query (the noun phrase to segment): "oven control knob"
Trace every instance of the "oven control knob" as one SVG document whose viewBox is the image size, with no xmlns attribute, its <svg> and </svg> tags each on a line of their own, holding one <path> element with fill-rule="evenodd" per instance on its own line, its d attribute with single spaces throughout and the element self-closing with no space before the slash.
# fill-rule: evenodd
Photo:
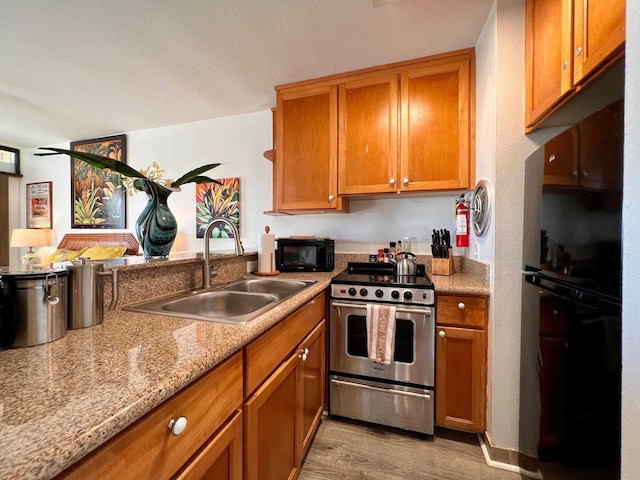
<svg viewBox="0 0 640 480">
<path fill-rule="evenodd" d="M 375 296 L 378 298 L 379 298 L 383 297 L 384 293 L 381 289 L 377 289 L 375 292 Z"/>
<path fill-rule="evenodd" d="M 403 296 L 405 300 L 411 300 L 413 297 L 413 295 L 411 291 L 405 291 Z"/>
<path fill-rule="evenodd" d="M 400 295 L 399 291 L 395 290 L 394 289 L 391 293 L 391 297 L 394 299 L 399 299 Z"/>
<path fill-rule="evenodd" d="M 365 297 L 369 294 L 368 293 L 367 289 L 363 288 L 361 288 L 359 294 L 360 292 L 360 296 Z"/>
<path fill-rule="evenodd" d="M 355 288 L 352 287 L 348 289 L 348 294 L 351 296 L 355 296 L 357 292 Z"/>
</svg>

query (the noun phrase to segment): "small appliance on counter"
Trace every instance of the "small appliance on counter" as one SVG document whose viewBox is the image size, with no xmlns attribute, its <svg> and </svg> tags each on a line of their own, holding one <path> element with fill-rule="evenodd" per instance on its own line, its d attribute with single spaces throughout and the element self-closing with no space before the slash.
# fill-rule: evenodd
<svg viewBox="0 0 640 480">
<path fill-rule="evenodd" d="M 2 267 L 0 271 L 0 346 L 4 348 L 16 348 L 33 346 L 53 341 L 63 337 L 67 330 L 67 282 L 68 272 L 64 270 L 49 269 L 43 270 L 12 270 Z"/>
<path fill-rule="evenodd" d="M 334 240 L 329 238 L 307 237 L 288 237 L 276 239 L 277 243 L 276 258 L 276 269 L 281 272 L 297 272 L 301 271 L 314 272 L 334 271 Z"/>
</svg>

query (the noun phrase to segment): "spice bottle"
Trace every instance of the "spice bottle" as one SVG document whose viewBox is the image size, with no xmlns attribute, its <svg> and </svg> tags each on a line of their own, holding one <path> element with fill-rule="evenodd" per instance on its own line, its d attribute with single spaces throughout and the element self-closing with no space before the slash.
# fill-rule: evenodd
<svg viewBox="0 0 640 480">
<path fill-rule="evenodd" d="M 383 263 L 389 263 L 389 248 L 384 248 L 383 251 Z"/>
<path fill-rule="evenodd" d="M 378 263 L 383 263 L 384 261 L 384 249 L 378 249 Z"/>
<path fill-rule="evenodd" d="M 405 250 L 403 250 L 402 241 L 398 240 L 397 245 L 397 253 L 401 253 Z"/>
<path fill-rule="evenodd" d="M 396 247 L 396 242 L 390 242 L 389 253 L 390 260 L 391 262 L 395 262 L 396 258 L 396 252 L 397 254 Z"/>
</svg>

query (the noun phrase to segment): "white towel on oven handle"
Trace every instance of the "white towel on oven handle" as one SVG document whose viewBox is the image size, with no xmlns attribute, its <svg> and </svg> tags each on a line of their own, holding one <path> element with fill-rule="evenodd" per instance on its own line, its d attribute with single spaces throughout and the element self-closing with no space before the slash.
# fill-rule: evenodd
<svg viewBox="0 0 640 480">
<path fill-rule="evenodd" d="M 382 364 L 387 365 L 391 364 L 394 356 L 396 313 L 396 307 L 392 305 L 374 304 L 367 303 L 366 308 L 366 323 L 368 340 L 367 345 L 368 357 L 371 361 Z"/>
</svg>

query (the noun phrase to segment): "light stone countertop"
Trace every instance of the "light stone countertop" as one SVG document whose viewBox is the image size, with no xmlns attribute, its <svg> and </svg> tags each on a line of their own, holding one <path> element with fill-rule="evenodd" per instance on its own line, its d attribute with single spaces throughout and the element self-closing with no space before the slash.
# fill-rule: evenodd
<svg viewBox="0 0 640 480">
<path fill-rule="evenodd" d="M 15 479 L 49 479 L 75 462 L 228 357 L 328 287 L 332 278 L 346 263 L 333 272 L 283 274 L 279 277 L 316 280 L 315 284 L 245 325 L 235 325 L 200 321 L 117 310 L 105 312 L 103 324 L 79 330 L 69 330 L 63 338 L 47 344 L 27 348 L 0 350 L 0 480 Z M 462 293 L 488 295 L 490 290 L 473 276 L 458 273 L 447 277 L 430 275 L 438 293 Z"/>
</svg>

